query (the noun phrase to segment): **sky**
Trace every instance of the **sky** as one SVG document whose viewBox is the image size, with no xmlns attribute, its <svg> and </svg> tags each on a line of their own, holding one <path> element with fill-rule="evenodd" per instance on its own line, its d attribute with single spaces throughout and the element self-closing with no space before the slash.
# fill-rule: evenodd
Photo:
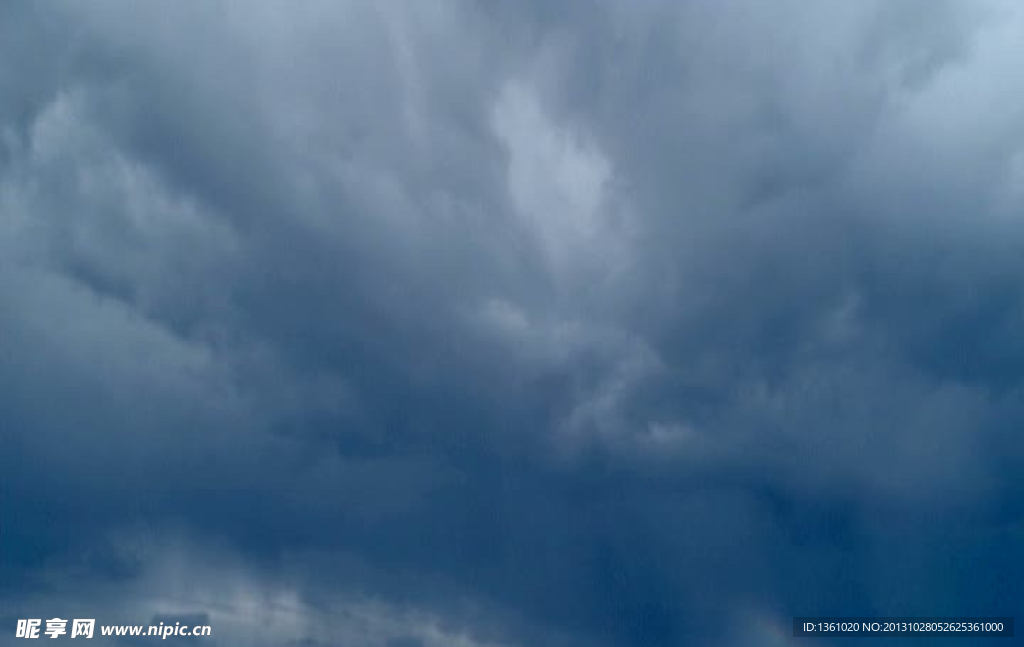
<svg viewBox="0 0 1024 647">
<path fill-rule="evenodd" d="M 175 2 L 8 0 L 0 6 L 0 647 L 13 644 L 17 618 L 95 618 L 98 625 L 201 621 L 213 635 L 168 643 L 248 647 L 745 647 L 844 644 L 791 636 L 793 616 L 1012 616 L 1024 606 L 1024 140 L 1024 7 L 1008 0 L 644 0 L 350 1 L 186 0 Z"/>
</svg>

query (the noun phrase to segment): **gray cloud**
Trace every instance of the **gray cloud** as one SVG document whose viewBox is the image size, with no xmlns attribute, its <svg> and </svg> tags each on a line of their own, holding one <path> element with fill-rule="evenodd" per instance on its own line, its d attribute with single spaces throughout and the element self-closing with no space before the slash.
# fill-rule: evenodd
<svg viewBox="0 0 1024 647">
<path fill-rule="evenodd" d="M 791 615 L 1010 615 L 1022 602 L 1021 378 L 1020 126 L 1013 73 L 1021 12 L 996 0 L 976 2 L 589 5 L 538 3 L 403 5 L 241 2 L 195 4 L 7 3 L 0 15 L 0 214 L 0 422 L 3 542 L 0 589 L 9 618 L 52 616 L 66 608 L 109 624 L 206 613 L 218 644 L 516 645 L 761 644 L 785 635 Z"/>
</svg>

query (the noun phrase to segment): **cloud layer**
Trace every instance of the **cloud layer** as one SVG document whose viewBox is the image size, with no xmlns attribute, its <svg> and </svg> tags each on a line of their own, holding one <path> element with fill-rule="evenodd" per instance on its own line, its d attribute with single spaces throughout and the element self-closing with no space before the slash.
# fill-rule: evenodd
<svg viewBox="0 0 1024 647">
<path fill-rule="evenodd" d="M 1024 88 L 1014 71 L 1024 13 L 1008 1 L 558 3 L 100 2 L 4 3 L 0 14 L 0 322 L 1 597 L 4 618 L 94 616 L 103 624 L 209 618 L 213 644 L 319 646 L 784 645 L 792 615 L 1012 615 L 1024 602 L 1024 398 L 1024 227 Z"/>
</svg>

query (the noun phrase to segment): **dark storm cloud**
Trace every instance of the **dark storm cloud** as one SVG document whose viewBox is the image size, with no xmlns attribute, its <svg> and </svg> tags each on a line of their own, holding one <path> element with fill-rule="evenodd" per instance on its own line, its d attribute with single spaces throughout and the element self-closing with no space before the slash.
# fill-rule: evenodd
<svg viewBox="0 0 1024 647">
<path fill-rule="evenodd" d="M 301 4 L 225 3 L 9 3 L 3 7 L 0 84 L 0 420 L 3 533 L 1 594 L 12 618 L 74 613 L 106 624 L 205 613 L 217 644 L 518 645 L 763 644 L 794 615 L 1011 615 L 1023 600 L 1022 355 L 1020 98 L 1010 66 L 1022 15 L 998 2 L 702 3 Z"/>
</svg>

